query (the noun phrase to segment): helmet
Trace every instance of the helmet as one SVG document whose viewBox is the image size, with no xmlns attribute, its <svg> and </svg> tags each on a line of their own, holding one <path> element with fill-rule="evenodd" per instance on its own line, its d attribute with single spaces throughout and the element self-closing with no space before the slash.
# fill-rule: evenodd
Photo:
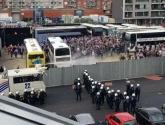
<svg viewBox="0 0 165 125">
<path fill-rule="evenodd" d="M 80 85 L 80 83 L 76 84 L 79 85 Z"/>
<path fill-rule="evenodd" d="M 93 90 L 95 87 L 96 86 L 92 86 Z"/>
<path fill-rule="evenodd" d="M 111 91 L 108 91 L 108 93 L 111 93 Z"/>
<path fill-rule="evenodd" d="M 137 86 L 140 86 L 140 84 L 137 84 Z"/>
<path fill-rule="evenodd" d="M 16 91 L 16 94 L 19 94 L 19 91 Z"/>
<path fill-rule="evenodd" d="M 129 96 L 126 96 L 126 99 L 129 99 Z"/>
<path fill-rule="evenodd" d="M 108 90 L 111 88 L 107 87 L 107 91 Z"/>
<path fill-rule="evenodd" d="M 25 89 L 24 92 L 27 92 L 27 89 Z"/>
<path fill-rule="evenodd" d="M 133 87 L 133 84 L 131 84 L 131 87 Z"/>
<path fill-rule="evenodd" d="M 103 89 L 103 87 L 100 87 L 100 89 Z"/>
<path fill-rule="evenodd" d="M 83 73 L 86 74 L 86 72 Z"/>
<path fill-rule="evenodd" d="M 11 93 L 13 92 L 9 92 L 9 95 L 13 94 Z"/>
<path fill-rule="evenodd" d="M 91 78 L 88 79 L 91 80 Z"/>
<path fill-rule="evenodd" d="M 90 80 L 93 81 L 93 79 Z"/>
<path fill-rule="evenodd" d="M 41 93 L 43 90 L 44 89 L 40 89 Z"/>
<path fill-rule="evenodd" d="M 1 96 L 4 96 L 4 93 L 1 93 Z"/>
<path fill-rule="evenodd" d="M 120 93 L 120 90 L 117 90 L 118 93 Z"/>
<path fill-rule="evenodd" d="M 126 83 L 130 83 L 130 81 L 126 81 Z"/>
<path fill-rule="evenodd" d="M 101 85 L 100 81 L 98 84 L 99 85 Z"/>
<path fill-rule="evenodd" d="M 97 92 L 97 95 L 100 95 L 100 92 Z"/>
<path fill-rule="evenodd" d="M 90 76 L 87 77 L 90 78 Z"/>
<path fill-rule="evenodd" d="M 87 75 L 88 75 L 88 73 L 84 74 Z"/>
<path fill-rule="evenodd" d="M 91 83 L 94 84 L 94 82 Z"/>
<path fill-rule="evenodd" d="M 87 72 L 87 70 L 84 71 Z"/>
<path fill-rule="evenodd" d="M 31 91 L 34 91 L 34 88 L 32 88 Z"/>
<path fill-rule="evenodd" d="M 90 81 L 92 81 L 92 78 L 90 78 Z"/>
<path fill-rule="evenodd" d="M 133 96 L 135 96 L 134 92 L 132 95 Z"/>
<path fill-rule="evenodd" d="M 128 92 L 124 92 L 124 95 L 128 94 L 126 93 Z"/>
<path fill-rule="evenodd" d="M 102 87 L 104 87 L 104 84 L 101 84 Z"/>
<path fill-rule="evenodd" d="M 97 81 L 95 81 L 95 84 L 97 84 Z"/>
<path fill-rule="evenodd" d="M 115 92 L 115 96 L 118 96 L 117 92 L 116 94 Z"/>
<path fill-rule="evenodd" d="M 80 80 L 80 78 L 77 79 Z"/>
<path fill-rule="evenodd" d="M 31 94 L 34 94 L 33 90 L 32 92 L 31 90 Z"/>
<path fill-rule="evenodd" d="M 111 92 L 114 92 L 114 90 L 111 90 Z"/>
</svg>

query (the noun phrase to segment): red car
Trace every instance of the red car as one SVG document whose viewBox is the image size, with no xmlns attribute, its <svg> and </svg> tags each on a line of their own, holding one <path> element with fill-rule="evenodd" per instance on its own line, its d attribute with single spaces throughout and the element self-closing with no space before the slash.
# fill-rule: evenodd
<svg viewBox="0 0 165 125">
<path fill-rule="evenodd" d="M 106 115 L 106 117 L 107 125 L 139 125 L 134 117 L 130 114 L 126 112 L 119 112 L 117 113 L 113 113 Z"/>
</svg>

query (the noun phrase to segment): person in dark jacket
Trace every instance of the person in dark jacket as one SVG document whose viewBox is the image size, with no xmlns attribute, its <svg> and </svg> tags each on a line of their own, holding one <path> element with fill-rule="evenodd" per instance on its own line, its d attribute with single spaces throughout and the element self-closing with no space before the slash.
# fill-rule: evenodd
<svg viewBox="0 0 165 125">
<path fill-rule="evenodd" d="M 140 97 L 141 89 L 140 84 L 137 84 L 137 86 L 135 90 L 135 93 L 137 101 L 139 101 Z"/>
<path fill-rule="evenodd" d="M 100 108 L 101 103 L 101 99 L 100 92 L 97 92 L 97 94 L 95 98 L 96 106 L 96 110 L 99 110 Z"/>
<path fill-rule="evenodd" d="M 76 93 L 77 97 L 76 99 L 77 99 L 78 102 L 78 98 L 79 96 L 80 100 L 82 100 L 81 95 L 82 91 L 81 84 L 79 82 L 75 87 L 74 89 Z"/>
</svg>

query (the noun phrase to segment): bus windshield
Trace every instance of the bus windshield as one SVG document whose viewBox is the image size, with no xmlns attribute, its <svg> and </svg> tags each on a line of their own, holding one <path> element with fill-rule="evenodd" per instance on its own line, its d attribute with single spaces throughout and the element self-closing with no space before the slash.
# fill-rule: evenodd
<svg viewBox="0 0 165 125">
<path fill-rule="evenodd" d="M 131 50 L 132 49 L 135 47 L 136 41 L 136 34 L 130 34 L 126 33 L 125 36 L 125 40 L 129 46 Z"/>
<path fill-rule="evenodd" d="M 69 48 L 58 48 L 60 49 L 56 49 L 56 56 L 65 56 L 70 55 L 70 51 Z"/>
</svg>

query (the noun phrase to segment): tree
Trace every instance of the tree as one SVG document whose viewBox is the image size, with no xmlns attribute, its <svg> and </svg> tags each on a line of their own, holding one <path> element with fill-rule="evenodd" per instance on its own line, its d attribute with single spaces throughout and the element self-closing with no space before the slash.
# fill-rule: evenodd
<svg viewBox="0 0 165 125">
<path fill-rule="evenodd" d="M 88 23 L 92 24 L 93 23 L 93 19 L 91 18 L 87 18 L 86 21 L 86 23 Z"/>
<path fill-rule="evenodd" d="M 82 23 L 86 23 L 86 19 L 85 18 L 81 18 L 80 21 Z"/>
<path fill-rule="evenodd" d="M 73 17 L 74 19 L 73 15 L 69 14 L 65 14 L 64 16 L 63 14 L 64 23 L 72 23 Z"/>
<path fill-rule="evenodd" d="M 79 18 L 75 18 L 74 23 L 80 23 L 80 22 Z"/>
</svg>

